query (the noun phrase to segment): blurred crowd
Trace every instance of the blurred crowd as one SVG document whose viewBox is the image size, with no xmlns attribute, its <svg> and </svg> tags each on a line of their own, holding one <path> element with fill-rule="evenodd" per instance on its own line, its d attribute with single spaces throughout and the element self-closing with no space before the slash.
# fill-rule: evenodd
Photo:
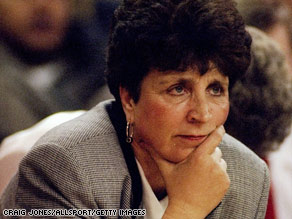
<svg viewBox="0 0 292 219">
<path fill-rule="evenodd" d="M 38 0 L 18 1 L 2 0 L 0 4 L 0 86 L 1 93 L 0 108 L 1 123 L 0 128 L 0 140 L 9 135 L 22 129 L 27 128 L 49 115 L 58 111 L 84 109 L 89 109 L 98 102 L 110 97 L 104 78 L 105 60 L 105 48 L 112 14 L 119 1 L 71 0 Z"/>
<path fill-rule="evenodd" d="M 283 219 L 292 218 L 292 163 L 290 157 L 292 154 L 292 137 L 291 124 L 292 116 L 291 107 L 292 101 L 291 90 L 292 84 L 291 80 L 292 72 L 292 1 L 288 0 L 236 0 L 238 9 L 242 15 L 246 23 L 263 31 L 269 38 L 257 36 L 258 39 L 252 39 L 259 42 L 254 45 L 253 52 L 254 60 L 250 67 L 245 78 L 240 81 L 231 93 L 231 108 L 229 117 L 226 126 L 232 134 L 248 146 L 266 161 L 270 168 L 271 182 L 270 194 L 266 218 L 276 218 Z M 237 128 L 234 129 L 235 124 Z"/>
<path fill-rule="evenodd" d="M 25 148 L 26 143 L 29 150 L 32 143 L 21 135 L 17 135 L 18 142 L 7 137 L 17 132 L 30 127 L 48 116 L 61 111 L 87 110 L 101 101 L 112 97 L 108 89 L 104 78 L 107 37 L 110 30 L 111 19 L 114 9 L 119 5 L 119 0 L 27 0 L 23 1 L 9 0 L 0 0 L 0 112 L 0 142 L 5 138 L 0 148 L 0 177 L 12 177 L 4 171 L 10 172 L 7 161 L 3 162 L 6 155 L 3 151 L 12 148 L 20 149 L 15 146 Z M 286 0 L 236 0 L 237 6 L 247 25 L 253 40 L 252 49 L 252 62 L 245 76 L 230 89 L 230 114 L 225 126 L 227 132 L 243 142 L 268 163 L 271 173 L 272 185 L 266 218 L 292 219 L 292 164 L 290 156 L 292 156 L 292 39 L 292 1 Z M 52 125 L 45 125 L 44 131 L 68 119 L 80 115 L 77 113 L 68 118 L 63 115 L 51 117 Z M 44 132 L 39 132 L 29 139 L 36 139 Z M 14 157 L 18 164 L 24 154 L 18 158 Z M 0 189 L 8 182 L 0 182 Z"/>
</svg>

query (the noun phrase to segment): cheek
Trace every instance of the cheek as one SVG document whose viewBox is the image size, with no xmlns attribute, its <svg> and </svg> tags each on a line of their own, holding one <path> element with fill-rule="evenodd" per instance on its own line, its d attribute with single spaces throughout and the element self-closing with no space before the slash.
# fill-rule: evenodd
<svg viewBox="0 0 292 219">
<path fill-rule="evenodd" d="M 159 98 L 151 98 L 144 101 L 144 103 L 142 109 L 143 109 L 143 113 L 147 119 L 152 120 L 157 120 L 157 122 L 161 120 L 163 120 L 164 117 L 167 117 L 167 115 L 170 111 L 171 113 L 171 106 L 170 108 L 169 104 L 165 104 L 163 101 L 159 101 Z"/>
<path fill-rule="evenodd" d="M 16 10 L 10 10 L 4 13 L 6 14 L 0 17 L 1 18 L 0 25 L 9 35 L 11 35 L 16 38 L 22 38 L 23 36 L 29 29 L 28 29 L 31 23 L 31 15 L 29 11 L 25 8 L 22 10 L 18 8 L 14 9 Z"/>
<path fill-rule="evenodd" d="M 152 100 L 150 101 L 145 101 L 144 100 L 143 105 L 137 112 L 136 110 L 135 121 L 135 126 L 139 127 L 140 132 L 141 132 L 147 135 L 151 135 L 151 138 L 154 138 L 159 135 L 160 137 L 164 136 L 164 138 L 167 132 L 168 134 L 172 126 L 173 127 L 172 123 L 175 121 L 172 119 L 174 116 L 171 110 L 172 109 L 167 106 L 167 104 L 162 104 L 161 102 Z"/>
<path fill-rule="evenodd" d="M 64 28 L 68 22 L 69 22 L 71 13 L 71 9 L 70 5 L 66 5 L 67 4 L 63 5 L 58 5 L 47 10 L 50 10 L 50 14 L 52 22 L 54 22 L 54 25 L 58 25 L 59 27 Z"/>
<path fill-rule="evenodd" d="M 229 102 L 222 104 L 216 106 L 214 112 L 215 112 L 214 115 L 216 121 L 216 125 L 219 126 L 219 125 L 223 125 L 227 119 L 229 112 Z"/>
</svg>

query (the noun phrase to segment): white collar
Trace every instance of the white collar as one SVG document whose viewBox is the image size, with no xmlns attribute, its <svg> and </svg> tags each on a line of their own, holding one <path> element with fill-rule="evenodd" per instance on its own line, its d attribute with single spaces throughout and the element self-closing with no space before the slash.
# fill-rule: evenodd
<svg viewBox="0 0 292 219">
<path fill-rule="evenodd" d="M 142 198 L 142 200 L 143 208 L 146 209 L 146 214 L 145 219 L 161 219 L 168 205 L 168 196 L 167 196 L 163 199 L 159 201 L 155 195 L 148 181 L 145 176 L 144 172 L 140 164 L 136 158 L 136 160 L 137 164 L 140 175 L 141 176 L 143 193 Z"/>
</svg>

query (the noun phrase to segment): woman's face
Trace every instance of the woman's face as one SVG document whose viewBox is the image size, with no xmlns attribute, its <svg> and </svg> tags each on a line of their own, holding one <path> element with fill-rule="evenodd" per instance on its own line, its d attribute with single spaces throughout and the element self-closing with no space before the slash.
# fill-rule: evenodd
<svg viewBox="0 0 292 219">
<path fill-rule="evenodd" d="M 146 147 L 152 147 L 162 158 L 175 163 L 182 161 L 197 147 L 206 139 L 215 128 L 223 124 L 227 117 L 229 110 L 228 86 L 229 82 L 228 77 L 220 73 L 217 69 L 213 68 L 205 74 L 201 76 L 196 70 L 190 69 L 184 72 L 168 71 L 170 72 L 160 72 L 156 70 L 151 71 L 142 81 L 140 99 L 136 104 L 130 97 L 130 107 L 124 107 L 128 122 L 130 119 L 133 126 L 134 133 L 133 140 L 133 144 L 143 149 Z"/>
</svg>

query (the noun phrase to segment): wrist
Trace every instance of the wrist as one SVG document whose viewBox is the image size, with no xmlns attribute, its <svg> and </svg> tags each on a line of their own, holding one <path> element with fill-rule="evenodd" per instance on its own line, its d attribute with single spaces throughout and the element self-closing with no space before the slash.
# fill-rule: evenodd
<svg viewBox="0 0 292 219">
<path fill-rule="evenodd" d="M 207 215 L 206 213 L 198 209 L 196 209 L 193 207 L 189 207 L 183 206 L 185 207 L 179 207 L 179 205 L 169 205 L 166 210 L 162 218 L 163 219 L 173 219 L 184 218 L 189 219 L 187 218 L 194 219 L 204 219 Z"/>
</svg>

